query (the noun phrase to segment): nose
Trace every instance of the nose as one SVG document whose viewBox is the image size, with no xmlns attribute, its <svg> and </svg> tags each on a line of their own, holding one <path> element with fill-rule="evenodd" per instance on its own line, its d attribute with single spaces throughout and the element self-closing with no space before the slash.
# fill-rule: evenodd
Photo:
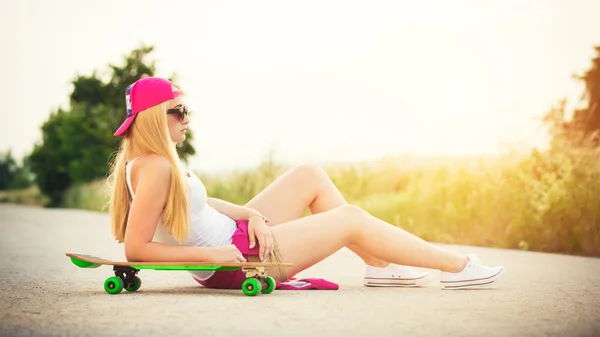
<svg viewBox="0 0 600 337">
<path fill-rule="evenodd" d="M 189 116 L 186 114 L 182 122 L 180 122 L 184 125 L 185 125 L 189 124 L 191 120 Z"/>
</svg>

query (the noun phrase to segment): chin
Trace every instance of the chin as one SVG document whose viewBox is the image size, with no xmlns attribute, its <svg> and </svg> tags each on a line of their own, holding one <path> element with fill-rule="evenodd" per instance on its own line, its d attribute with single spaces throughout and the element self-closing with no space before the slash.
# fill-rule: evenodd
<svg viewBox="0 0 600 337">
<path fill-rule="evenodd" d="M 186 135 L 184 134 L 179 134 L 181 135 L 177 135 L 177 137 L 175 137 L 171 136 L 171 138 L 172 142 L 177 143 L 179 143 L 185 141 L 186 137 Z"/>
</svg>

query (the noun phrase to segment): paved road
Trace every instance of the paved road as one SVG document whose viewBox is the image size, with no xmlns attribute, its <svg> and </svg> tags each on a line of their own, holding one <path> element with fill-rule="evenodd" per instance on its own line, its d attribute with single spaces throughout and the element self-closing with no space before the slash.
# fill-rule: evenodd
<svg viewBox="0 0 600 337">
<path fill-rule="evenodd" d="M 105 293 L 101 284 L 111 272 L 110 267 L 80 269 L 71 264 L 64 252 L 81 252 L 123 260 L 122 248 L 111 239 L 108 219 L 105 214 L 76 210 L 55 210 L 0 204 L 0 295 L 3 303 L 0 307 L 0 336 L 238 336 L 259 335 L 263 337 L 278 336 L 421 336 L 600 336 L 600 259 L 460 246 L 447 246 L 462 252 L 475 252 L 487 263 L 506 265 L 508 274 L 494 289 L 448 291 L 439 289 L 439 272 L 433 272 L 435 282 L 421 289 L 371 288 L 362 286 L 362 263 L 356 256 L 345 249 L 299 275 L 322 277 L 341 284 L 338 291 L 276 291 L 269 295 L 247 297 L 237 290 L 211 290 L 197 286 L 185 272 L 142 271 L 143 287 L 136 293 L 123 293 L 114 297 Z"/>
</svg>

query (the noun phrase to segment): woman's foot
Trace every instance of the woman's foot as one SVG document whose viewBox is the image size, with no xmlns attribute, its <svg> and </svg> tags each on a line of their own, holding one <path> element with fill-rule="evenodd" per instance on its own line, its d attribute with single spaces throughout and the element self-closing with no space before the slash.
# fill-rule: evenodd
<svg viewBox="0 0 600 337">
<path fill-rule="evenodd" d="M 476 255 L 467 255 L 469 261 L 467 263 L 463 270 L 459 272 L 442 272 L 440 281 L 443 286 L 443 289 L 463 289 L 486 286 L 493 284 L 503 275 L 504 269 L 502 266 L 489 267 L 482 265 Z"/>
<path fill-rule="evenodd" d="M 365 269 L 364 284 L 366 286 L 392 287 L 396 286 L 405 287 L 415 287 L 424 285 L 430 282 L 430 274 L 426 272 L 417 272 L 408 267 L 395 264 L 390 264 L 386 267 L 377 267 L 366 265 Z"/>
</svg>

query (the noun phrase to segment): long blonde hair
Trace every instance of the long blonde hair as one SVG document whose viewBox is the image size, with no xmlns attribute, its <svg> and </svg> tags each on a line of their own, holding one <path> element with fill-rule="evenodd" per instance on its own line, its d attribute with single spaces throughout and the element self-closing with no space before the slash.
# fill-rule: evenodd
<svg viewBox="0 0 600 337">
<path fill-rule="evenodd" d="M 187 181 L 182 173 L 182 165 L 175 146 L 170 138 L 166 113 L 167 103 L 163 103 L 140 112 L 130 127 L 129 134 L 123 138 L 118 153 L 110 164 L 108 182 L 112 191 L 109 206 L 112 233 L 119 244 L 124 241 L 131 204 L 131 200 L 126 181 L 126 163 L 133 149 L 142 155 L 153 154 L 160 155 L 169 161 L 171 169 L 170 185 L 162 219 L 162 224 L 167 230 L 178 242 L 182 243 L 187 239 L 188 231 L 189 211 L 187 189 Z"/>
</svg>

